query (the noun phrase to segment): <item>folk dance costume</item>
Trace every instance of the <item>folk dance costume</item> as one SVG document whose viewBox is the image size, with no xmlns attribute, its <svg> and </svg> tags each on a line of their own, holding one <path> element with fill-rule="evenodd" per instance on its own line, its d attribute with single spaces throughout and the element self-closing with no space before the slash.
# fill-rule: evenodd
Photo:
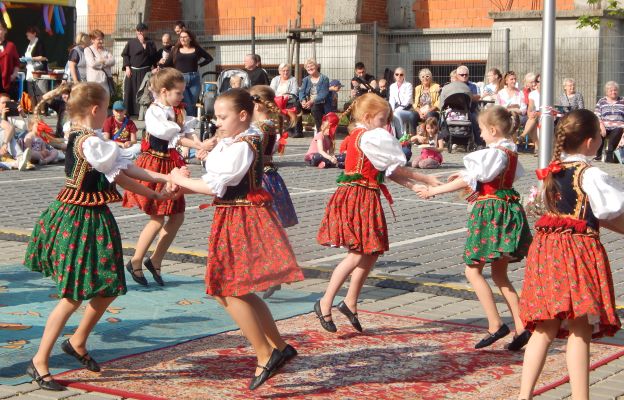
<svg viewBox="0 0 624 400">
<path fill-rule="evenodd" d="M 257 126 L 263 135 L 264 171 L 262 178 L 262 186 L 272 197 L 273 201 L 272 206 L 277 215 L 282 226 L 285 228 L 293 226 L 299 222 L 289 193 L 285 183 L 277 171 L 277 167 L 273 163 L 273 156 L 280 145 L 280 136 L 277 132 L 277 128 L 275 124 L 272 120 L 266 120 L 258 123 Z"/>
<path fill-rule="evenodd" d="M 487 149 L 474 152 L 464 157 L 465 169 L 459 175 L 474 192 L 468 199 L 474 202 L 467 224 L 469 236 L 465 244 L 464 261 L 467 265 L 493 262 L 504 257 L 511 262 L 519 261 L 526 256 L 531 240 L 529 225 L 517 191 L 513 187 L 514 180 L 523 175 L 524 171 L 518 160 L 515 144 L 511 140 L 504 139 L 489 145 Z"/>
<path fill-rule="evenodd" d="M 126 286 L 120 233 L 114 217 L 106 204 L 122 200 L 112 182 L 121 170 L 127 168 L 131 161 L 121 157 L 118 146 L 113 142 L 104 140 L 89 129 L 76 129 L 70 132 L 66 153 L 65 166 L 66 182 L 55 201 L 41 215 L 32 232 L 26 253 L 24 265 L 31 270 L 41 272 L 46 276 L 51 276 L 56 283 L 59 297 L 77 300 L 86 300 L 97 296 L 110 297 L 126 294 Z"/>
<path fill-rule="evenodd" d="M 141 144 L 142 152 L 135 162 L 138 167 L 163 174 L 169 174 L 174 168 L 184 166 L 185 162 L 175 147 L 178 141 L 188 133 L 194 132 L 195 118 L 186 117 L 183 107 L 171 107 L 155 102 L 148 109 L 145 116 L 146 131 Z M 154 200 L 125 190 L 122 205 L 127 208 L 138 207 L 148 215 L 170 215 L 185 212 L 185 201 L 184 196 L 166 200 Z M 157 192 L 162 191 L 167 184 L 142 181 L 138 181 L 143 185 Z"/>
<path fill-rule="evenodd" d="M 271 207 L 271 195 L 262 189 L 263 163 L 262 136 L 256 128 L 252 127 L 233 138 L 223 138 L 209 154 L 206 160 L 206 174 L 201 176 L 216 196 L 213 204 L 215 211 L 209 241 L 206 277 L 206 293 L 215 296 L 241 296 L 248 293 L 264 291 L 273 286 L 303 280 L 303 275 L 297 263 L 285 231 L 282 227 L 276 214 Z"/>
<path fill-rule="evenodd" d="M 599 219 L 608 220 L 618 217 L 624 210 L 624 192 L 606 173 L 590 165 L 582 155 L 563 155 L 560 172 L 552 172 L 560 191 L 560 197 L 556 205 L 558 213 L 546 213 L 536 222 L 534 239 L 529 251 L 520 305 L 520 316 L 527 329 L 534 330 L 538 321 L 553 319 L 564 320 L 557 336 L 562 339 L 569 335 L 566 320 L 586 315 L 590 324 L 594 326 L 592 337 L 613 336 L 621 326 L 616 310 L 613 281 L 608 257 L 599 237 Z"/>
<path fill-rule="evenodd" d="M 391 175 L 396 168 L 405 164 L 405 156 L 397 139 L 384 129 L 379 128 L 368 131 L 360 124 L 350 134 L 351 139 L 346 148 L 345 171 L 337 178 L 338 188 L 329 201 L 317 237 L 318 243 L 325 246 L 341 247 L 364 254 L 381 254 L 389 249 L 388 232 L 380 197 L 382 191 L 391 204 L 391 198 L 383 182 L 385 177 Z"/>
</svg>

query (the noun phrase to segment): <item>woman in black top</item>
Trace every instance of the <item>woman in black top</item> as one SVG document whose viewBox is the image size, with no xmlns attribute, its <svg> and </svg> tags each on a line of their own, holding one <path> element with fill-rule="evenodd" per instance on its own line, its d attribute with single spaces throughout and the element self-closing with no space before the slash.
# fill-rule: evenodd
<svg viewBox="0 0 624 400">
<path fill-rule="evenodd" d="M 206 65 L 214 59 L 196 42 L 195 36 L 189 30 L 182 30 L 179 36 L 179 41 L 174 47 L 164 66 L 173 67 L 183 73 L 185 81 L 184 101 L 186 108 L 187 115 L 193 115 L 197 112 L 195 106 L 199 96 L 201 85 L 198 67 Z M 199 62 L 202 58 L 203 62 Z"/>
</svg>

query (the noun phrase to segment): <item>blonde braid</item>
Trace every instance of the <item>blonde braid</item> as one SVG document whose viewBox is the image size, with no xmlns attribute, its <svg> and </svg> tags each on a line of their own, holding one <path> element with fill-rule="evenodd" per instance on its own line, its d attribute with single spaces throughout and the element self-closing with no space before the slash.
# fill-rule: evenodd
<svg viewBox="0 0 624 400">
<path fill-rule="evenodd" d="M 358 103 L 358 98 L 354 99 L 347 109 L 346 109 L 338 116 L 339 120 L 346 116 L 350 116 L 350 115 L 353 111 L 355 108 L 357 101 Z"/>
<path fill-rule="evenodd" d="M 39 122 L 41 119 L 40 115 L 42 114 L 45 105 L 49 104 L 54 98 L 60 95 L 69 88 L 71 88 L 71 83 L 67 82 L 68 83 L 63 83 L 56 88 L 50 91 L 43 95 L 42 99 L 35 107 L 33 111 L 33 117 L 35 122 Z"/>
<path fill-rule="evenodd" d="M 278 132 L 281 134 L 283 130 L 284 123 L 284 119 L 282 113 L 281 115 L 281 111 L 274 102 L 275 101 L 271 101 L 260 98 L 259 101 L 266 109 L 275 115 L 278 122 Z"/>
</svg>

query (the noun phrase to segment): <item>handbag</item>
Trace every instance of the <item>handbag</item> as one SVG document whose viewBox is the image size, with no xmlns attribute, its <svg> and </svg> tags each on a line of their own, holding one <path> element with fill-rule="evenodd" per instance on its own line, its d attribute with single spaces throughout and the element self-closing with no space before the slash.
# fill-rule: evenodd
<svg viewBox="0 0 624 400">
<path fill-rule="evenodd" d="M 106 78 L 108 86 L 109 91 L 109 95 L 112 99 L 116 94 L 116 85 L 114 80 L 113 77 L 106 74 Z"/>
</svg>

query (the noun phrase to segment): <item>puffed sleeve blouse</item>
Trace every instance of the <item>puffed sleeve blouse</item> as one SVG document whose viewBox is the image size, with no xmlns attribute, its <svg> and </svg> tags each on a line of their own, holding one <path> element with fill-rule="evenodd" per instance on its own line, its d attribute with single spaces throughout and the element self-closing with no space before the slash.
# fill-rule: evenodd
<svg viewBox="0 0 624 400">
<path fill-rule="evenodd" d="M 585 170 L 582 176 L 581 187 L 583 191 L 587 194 L 593 214 L 599 219 L 608 220 L 616 218 L 624 212 L 624 187 L 612 177 L 605 172 L 598 168 L 591 166 Z M 579 161 L 583 161 L 587 162 L 587 158 L 581 155 L 567 155 L 563 154 L 562 161 L 566 162 Z"/>
<path fill-rule="evenodd" d="M 463 158 L 465 169 L 460 172 L 460 176 L 472 190 L 477 190 L 477 182 L 489 182 L 493 180 L 502 173 L 508 162 L 508 158 L 505 152 L 497 147 L 504 147 L 515 152 L 517 147 L 513 142 L 507 139 L 504 139 L 498 142 L 489 144 L 488 148 L 473 152 Z M 518 161 L 515 177 L 516 179 L 524 175 L 524 169 Z"/>
<path fill-rule="evenodd" d="M 106 178 L 109 182 L 113 182 L 117 176 L 121 171 L 126 169 L 132 164 L 132 160 L 127 158 L 122 157 L 119 146 L 113 141 L 106 141 L 99 136 L 93 136 L 88 138 L 83 142 L 82 147 L 83 153 L 87 162 L 96 170 L 104 174 Z"/>
<path fill-rule="evenodd" d="M 150 134 L 158 138 L 169 142 L 169 148 L 175 148 L 179 140 L 189 134 L 193 133 L 197 122 L 196 118 L 186 116 L 182 129 L 175 120 L 175 113 L 172 107 L 163 105 L 155 101 L 146 111 L 145 118 L 146 131 Z"/>
<path fill-rule="evenodd" d="M 208 186 L 217 197 L 222 197 L 225 193 L 228 186 L 237 186 L 246 174 L 254 161 L 254 153 L 250 147 L 246 142 L 236 140 L 242 137 L 252 135 L 261 135 L 260 131 L 256 128 L 252 126 L 247 130 L 239 134 L 233 138 L 223 138 L 219 142 L 209 154 L 205 161 L 205 166 L 206 172 L 201 178 Z"/>
<path fill-rule="evenodd" d="M 401 149 L 400 144 L 394 135 L 382 128 L 377 128 L 366 132 L 361 136 L 360 143 L 360 148 L 378 171 L 385 171 L 385 176 L 390 176 L 398 166 L 405 166 L 406 160 L 405 155 Z"/>
</svg>

